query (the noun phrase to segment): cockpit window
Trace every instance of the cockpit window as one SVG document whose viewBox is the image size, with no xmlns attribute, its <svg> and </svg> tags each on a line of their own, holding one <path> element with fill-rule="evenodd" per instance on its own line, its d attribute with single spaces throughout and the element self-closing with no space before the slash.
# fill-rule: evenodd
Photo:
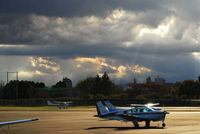
<svg viewBox="0 0 200 134">
<path fill-rule="evenodd" d="M 144 112 L 144 109 L 142 108 L 141 107 L 140 112 Z"/>
<path fill-rule="evenodd" d="M 140 108 L 138 109 L 140 113 L 144 112 L 148 112 L 153 111 L 151 108 L 145 107 L 144 108 Z"/>
<path fill-rule="evenodd" d="M 131 114 L 132 112 L 133 111 L 129 110 L 128 109 L 127 114 Z"/>
<path fill-rule="evenodd" d="M 136 109 L 133 109 L 134 114 L 135 113 L 139 112 L 138 111 L 137 107 Z"/>
<path fill-rule="evenodd" d="M 147 112 L 154 111 L 152 108 L 146 107 L 142 107 L 138 108 L 134 108 L 130 110 L 124 111 L 125 114 L 130 114 L 139 113 L 143 113 Z"/>
<path fill-rule="evenodd" d="M 148 107 L 146 107 L 144 112 L 148 112 L 153 111 L 153 109 Z"/>
<path fill-rule="evenodd" d="M 148 109 L 145 108 L 143 111 L 144 112 L 148 112 Z"/>
<path fill-rule="evenodd" d="M 147 111 L 155 111 L 151 108 L 147 108 Z"/>
</svg>

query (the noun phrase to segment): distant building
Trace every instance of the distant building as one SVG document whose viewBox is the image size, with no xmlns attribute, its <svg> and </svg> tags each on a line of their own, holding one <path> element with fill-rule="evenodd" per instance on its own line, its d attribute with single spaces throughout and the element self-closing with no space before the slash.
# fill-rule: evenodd
<svg viewBox="0 0 200 134">
<path fill-rule="evenodd" d="M 166 80 L 162 77 L 157 76 L 155 79 L 155 83 L 158 84 L 165 84 L 165 82 Z"/>
<path fill-rule="evenodd" d="M 71 79 L 70 79 L 66 77 L 65 78 L 64 76 L 63 81 L 66 85 L 67 88 L 72 88 L 72 83 Z"/>
</svg>

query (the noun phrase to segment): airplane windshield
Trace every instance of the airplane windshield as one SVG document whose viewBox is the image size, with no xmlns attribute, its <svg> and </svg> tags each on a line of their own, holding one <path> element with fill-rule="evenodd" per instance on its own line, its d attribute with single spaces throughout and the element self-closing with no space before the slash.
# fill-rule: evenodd
<svg viewBox="0 0 200 134">
<path fill-rule="evenodd" d="M 152 108 L 146 107 L 145 107 L 143 111 L 143 112 L 147 112 L 154 111 Z"/>
<path fill-rule="evenodd" d="M 138 108 L 134 108 L 130 110 L 125 111 L 126 114 L 130 114 L 139 113 L 143 113 L 153 111 L 155 111 L 151 108 L 147 107 L 142 107 Z"/>
<path fill-rule="evenodd" d="M 148 108 L 147 107 L 148 111 L 154 111 L 154 109 L 149 107 Z"/>
</svg>

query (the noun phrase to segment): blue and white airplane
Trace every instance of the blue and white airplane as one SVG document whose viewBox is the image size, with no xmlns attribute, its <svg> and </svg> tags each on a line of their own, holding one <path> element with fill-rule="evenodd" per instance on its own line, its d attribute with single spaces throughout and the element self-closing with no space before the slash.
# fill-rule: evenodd
<svg viewBox="0 0 200 134">
<path fill-rule="evenodd" d="M 138 122 L 145 121 L 146 125 L 146 127 L 149 127 L 151 121 L 162 121 L 162 125 L 163 129 L 165 127 L 165 123 L 164 122 L 166 114 L 169 114 L 169 112 L 165 111 L 156 110 L 150 107 L 145 107 L 147 106 L 141 107 L 137 107 L 129 109 L 125 109 L 117 108 L 108 101 L 104 101 L 104 102 L 107 107 L 107 109 L 101 101 L 98 101 L 96 104 L 97 111 L 98 115 L 97 116 L 101 118 L 104 118 L 110 120 L 115 120 L 129 122 L 127 121 L 132 121 L 135 127 L 138 128 L 139 126 Z"/>
</svg>

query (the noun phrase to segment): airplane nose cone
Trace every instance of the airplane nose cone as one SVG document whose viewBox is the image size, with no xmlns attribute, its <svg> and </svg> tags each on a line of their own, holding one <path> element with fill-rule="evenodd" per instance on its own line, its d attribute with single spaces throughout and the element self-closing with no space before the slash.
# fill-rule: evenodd
<svg viewBox="0 0 200 134">
<path fill-rule="evenodd" d="M 165 111 L 164 110 L 164 114 L 169 114 L 169 112 Z"/>
</svg>

